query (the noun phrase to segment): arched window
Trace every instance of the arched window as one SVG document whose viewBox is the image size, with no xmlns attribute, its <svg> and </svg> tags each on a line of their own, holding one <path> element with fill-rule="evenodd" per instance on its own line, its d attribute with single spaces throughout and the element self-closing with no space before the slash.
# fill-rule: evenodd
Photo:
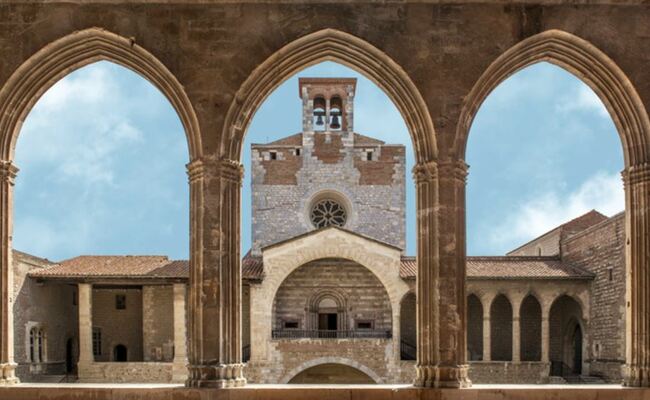
<svg viewBox="0 0 650 400">
<path fill-rule="evenodd" d="M 491 357 L 492 361 L 512 361 L 512 307 L 510 302 L 507 297 L 503 295 L 498 295 L 492 303 L 490 311 L 491 353 Z"/>
<path fill-rule="evenodd" d="M 29 361 L 33 363 L 41 363 L 45 361 L 46 357 L 45 346 L 46 336 L 44 330 L 40 327 L 32 327 L 29 332 Z"/>
</svg>

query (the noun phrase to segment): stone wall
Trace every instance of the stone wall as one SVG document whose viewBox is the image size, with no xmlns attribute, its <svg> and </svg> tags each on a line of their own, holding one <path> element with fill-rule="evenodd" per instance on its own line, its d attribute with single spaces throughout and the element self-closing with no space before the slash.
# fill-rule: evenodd
<svg viewBox="0 0 650 400">
<path fill-rule="evenodd" d="M 282 339 L 280 340 L 271 340 L 270 347 L 273 362 L 252 362 L 247 365 L 246 370 L 247 379 L 252 383 L 286 383 L 297 374 L 310 367 L 321 364 L 342 364 L 354 367 L 365 373 L 378 383 L 399 383 L 400 375 L 399 367 L 395 362 L 392 339 Z"/>
<path fill-rule="evenodd" d="M 74 303 L 76 294 L 74 286 L 63 284 L 41 284 L 26 276 L 29 271 L 48 266 L 50 263 L 45 260 L 14 251 L 14 330 L 14 345 L 15 359 L 18 365 L 17 374 L 22 381 L 27 381 L 39 380 L 38 375 L 54 374 L 59 375 L 66 373 L 66 344 L 68 339 L 72 340 L 73 359 L 76 359 L 78 338 L 77 307 Z M 44 363 L 30 363 L 29 358 L 29 329 L 35 326 L 40 327 L 46 335 Z"/>
<path fill-rule="evenodd" d="M 386 290 L 378 279 L 366 268 L 358 264 L 341 260 L 313 261 L 302 266 L 289 275 L 280 287 L 274 300 L 274 329 L 282 329 L 284 321 L 298 321 L 298 329 L 317 329 L 317 309 L 311 308 L 318 305 L 309 303 L 313 300 L 318 301 L 322 296 L 340 298 L 343 308 L 338 311 L 345 314 L 345 320 L 340 322 L 339 330 L 350 330 L 355 328 L 355 321 L 372 321 L 374 330 L 383 330 L 390 331 L 392 327 L 390 302 Z"/>
<path fill-rule="evenodd" d="M 625 218 L 623 212 L 604 222 L 592 227 L 565 241 L 562 246 L 563 258 L 569 262 L 592 272 L 596 275 L 590 287 L 592 307 L 589 315 L 591 343 L 588 349 L 588 355 L 591 364 L 589 373 L 601 376 L 612 382 L 621 382 L 621 368 L 625 361 Z"/>
<path fill-rule="evenodd" d="M 143 286 L 142 291 L 142 295 L 143 309 L 142 313 L 143 323 L 143 356 L 144 361 L 172 361 L 173 357 L 174 343 L 173 331 L 174 327 L 173 302 L 173 287 L 170 285 L 161 285 L 159 286 Z"/>
<path fill-rule="evenodd" d="M 549 364 L 541 362 L 522 362 L 518 363 L 506 362 L 482 362 L 470 362 L 469 377 L 473 383 L 482 384 L 531 383 L 539 384 L 548 383 Z"/>
<path fill-rule="evenodd" d="M 252 166 L 252 252 L 257 255 L 262 247 L 305 233 L 314 229 L 309 217 L 311 206 L 316 199 L 320 199 L 324 192 L 331 192 L 342 199 L 348 215 L 345 228 L 391 244 L 400 248 L 405 249 L 405 148 L 400 145 L 385 145 L 379 141 L 353 134 L 354 140 L 342 139 L 343 133 L 311 133 L 309 137 L 297 139 L 290 137 L 276 145 L 253 145 L 251 154 Z M 372 160 L 368 160 L 368 152 L 372 152 Z M 271 158 L 272 151 L 277 159 Z"/>
<path fill-rule="evenodd" d="M 92 293 L 92 322 L 93 328 L 100 328 L 102 340 L 102 354 L 95 357 L 95 361 L 113 361 L 113 348 L 120 344 L 127 346 L 127 353 L 128 361 L 143 361 L 143 338 L 142 289 L 138 287 L 110 288 L 98 288 L 94 287 Z M 126 309 L 116 310 L 116 295 L 126 295 Z"/>
<path fill-rule="evenodd" d="M 112 383 L 167 383 L 172 381 L 172 363 L 158 362 L 94 362 L 87 365 L 79 374 L 79 381 L 83 383 L 101 382 Z"/>
</svg>

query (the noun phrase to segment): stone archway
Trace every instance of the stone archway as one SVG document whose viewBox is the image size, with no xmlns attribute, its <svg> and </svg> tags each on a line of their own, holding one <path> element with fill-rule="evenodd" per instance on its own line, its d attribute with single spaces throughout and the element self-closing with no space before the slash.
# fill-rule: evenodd
<svg viewBox="0 0 650 400">
<path fill-rule="evenodd" d="M 282 82 L 300 70 L 323 61 L 335 61 L 354 69 L 367 76 L 386 92 L 403 116 L 413 142 L 416 162 L 414 173 L 416 183 L 418 247 L 418 291 L 421 305 L 418 309 L 418 324 L 421 334 L 418 338 L 418 373 L 415 386 L 466 386 L 466 368 L 450 367 L 443 375 L 439 373 L 440 350 L 438 344 L 440 317 L 438 309 L 438 173 L 436 136 L 427 105 L 407 73 L 394 61 L 378 48 L 356 36 L 334 29 L 324 29 L 299 38 L 279 49 L 256 68 L 237 91 L 227 112 L 215 160 L 216 168 L 214 193 L 219 193 L 218 210 L 214 210 L 215 222 L 219 224 L 220 237 L 218 245 L 220 270 L 225 270 L 220 287 L 228 292 L 224 297 L 233 299 L 232 304 L 224 305 L 219 315 L 232 334 L 215 332 L 211 335 L 228 337 L 225 347 L 217 351 L 223 364 L 240 365 L 240 339 L 227 336 L 239 336 L 239 261 L 240 204 L 239 198 L 242 175 L 240 159 L 245 133 L 256 110 L 271 92 Z M 191 304 L 199 304 L 202 295 L 198 286 L 213 286 L 210 274 L 201 272 L 195 274 L 200 282 L 191 286 Z M 463 308 L 464 286 L 460 286 L 462 296 L 456 301 L 448 299 L 449 303 L 457 309 Z M 204 318 L 200 309 L 191 313 L 198 321 Z M 190 332 L 201 331 L 201 322 L 195 328 L 190 324 Z M 193 340 L 197 345 L 201 346 L 202 340 Z M 438 383 L 449 379 L 448 385 Z M 195 374 L 201 376 L 198 366 Z"/>
<path fill-rule="evenodd" d="M 643 355 L 649 351 L 647 341 L 643 339 L 650 334 L 650 328 L 646 322 L 650 309 L 650 289 L 647 285 L 647 278 L 650 274 L 650 254 L 646 244 L 650 231 L 650 170 L 650 120 L 641 98 L 627 76 L 615 62 L 591 43 L 570 33 L 559 30 L 549 30 L 524 39 L 496 58 L 483 73 L 464 100 L 456 129 L 456 136 L 451 151 L 451 159 L 464 160 L 469 132 L 473 119 L 482 103 L 492 90 L 511 75 L 528 66 L 545 60 L 567 70 L 590 86 L 605 105 L 616 127 L 622 143 L 625 165 L 623 176 L 625 191 L 627 239 L 626 261 L 629 286 L 626 293 L 627 299 L 626 360 L 625 384 L 629 386 L 650 386 L 650 360 Z M 464 191 L 462 191 L 462 201 L 464 204 Z"/>
<path fill-rule="evenodd" d="M 15 147 L 24 119 L 43 93 L 59 80 L 74 70 L 101 60 L 110 61 L 136 72 L 157 87 L 170 102 L 179 116 L 187 137 L 190 160 L 188 167 L 190 174 L 202 157 L 201 139 L 198 121 L 191 103 L 180 82 L 158 59 L 131 39 L 123 37 L 100 28 L 91 28 L 72 33 L 49 44 L 27 59 L 9 78 L 0 90 L 0 174 L 2 181 L 0 185 L 0 282 L 4 288 L 0 301 L 1 326 L 0 333 L 0 383 L 16 383 L 13 350 L 13 315 L 11 303 L 13 274 L 12 269 L 12 253 L 13 187 L 18 168 L 13 164 Z M 200 189 L 192 188 L 189 208 L 194 215 L 196 199 L 201 196 Z M 194 241 L 197 236 L 195 219 L 193 216 L 190 240 Z"/>
<path fill-rule="evenodd" d="M 295 368 L 285 375 L 280 381 L 280 383 L 288 383 L 305 370 L 322 365 L 329 365 L 336 364 L 346 366 L 352 368 L 361 372 L 370 378 L 375 383 L 382 383 L 383 381 L 380 376 L 368 367 L 353 360 L 341 357 L 323 357 L 308 361 Z"/>
</svg>

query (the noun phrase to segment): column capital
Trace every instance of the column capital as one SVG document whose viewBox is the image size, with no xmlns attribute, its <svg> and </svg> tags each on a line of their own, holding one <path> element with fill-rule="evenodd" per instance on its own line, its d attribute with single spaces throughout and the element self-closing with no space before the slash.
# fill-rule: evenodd
<svg viewBox="0 0 650 400">
<path fill-rule="evenodd" d="M 467 178 L 469 167 L 464 160 L 460 159 L 446 159 L 438 162 L 438 167 L 440 171 L 440 177 L 452 177 L 461 183 L 465 184 Z"/>
<path fill-rule="evenodd" d="M 217 163 L 219 177 L 233 183 L 242 184 L 243 179 L 244 171 L 243 165 L 239 161 L 228 159 L 220 159 Z"/>
<path fill-rule="evenodd" d="M 438 176 L 438 163 L 434 160 L 429 160 L 431 161 L 420 162 L 415 165 L 412 170 L 413 178 L 415 180 L 416 184 L 430 182 L 436 180 Z"/>
<path fill-rule="evenodd" d="M 646 162 L 631 166 L 622 171 L 621 174 L 625 185 L 631 185 L 639 183 L 650 182 L 650 162 Z"/>
<path fill-rule="evenodd" d="M 0 163 L 0 175 L 2 178 L 3 182 L 7 182 L 13 185 L 19 169 L 14 165 L 12 161 L 8 161 L 2 160 Z"/>
<path fill-rule="evenodd" d="M 205 170 L 203 161 L 200 157 L 191 161 L 190 163 L 186 164 L 187 173 L 188 175 L 190 185 L 191 184 L 202 179 L 204 176 L 204 172 Z"/>
</svg>

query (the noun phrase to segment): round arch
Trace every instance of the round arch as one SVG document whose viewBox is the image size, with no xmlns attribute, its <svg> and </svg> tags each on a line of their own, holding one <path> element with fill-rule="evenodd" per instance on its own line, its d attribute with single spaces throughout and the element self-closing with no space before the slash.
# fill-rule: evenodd
<svg viewBox="0 0 650 400">
<path fill-rule="evenodd" d="M 227 112 L 221 137 L 220 152 L 223 159 L 240 160 L 245 133 L 256 111 L 270 93 L 288 78 L 303 69 L 324 61 L 338 62 L 362 73 L 384 90 L 399 110 L 409 130 L 413 144 L 416 163 L 431 161 L 437 159 L 437 148 L 434 127 L 426 103 L 406 72 L 386 54 L 371 44 L 353 35 L 334 29 L 323 29 L 297 39 L 276 51 L 254 70 L 237 92 Z"/>
<path fill-rule="evenodd" d="M 157 87 L 170 102 L 176 111 L 183 125 L 187 137 L 190 161 L 198 160 L 202 155 L 201 139 L 198 120 L 190 101 L 179 81 L 156 57 L 135 43 L 133 39 L 123 37 L 100 28 L 95 27 L 72 33 L 48 44 L 20 65 L 0 90 L 0 159 L 6 162 L 13 160 L 15 147 L 23 122 L 29 112 L 44 92 L 62 78 L 74 70 L 98 61 L 110 61 L 136 72 Z"/>
<path fill-rule="evenodd" d="M 621 139 L 626 168 L 646 162 L 650 157 L 650 120 L 642 101 L 629 79 L 613 60 L 589 42 L 574 35 L 560 30 L 549 30 L 530 37 L 518 43 L 496 58 L 483 73 L 465 99 L 458 122 L 455 141 L 452 151 L 455 157 L 464 159 L 471 124 L 479 108 L 488 95 L 503 81 L 520 70 L 533 64 L 544 61 L 554 64 L 570 72 L 590 86 L 608 109 Z"/>
<path fill-rule="evenodd" d="M 368 376 L 378 384 L 383 383 L 382 377 L 366 366 L 354 360 L 341 357 L 322 357 L 307 361 L 289 371 L 280 381 L 281 384 L 287 384 L 296 376 L 303 371 L 316 366 L 326 364 L 339 364 L 354 368 L 362 372 Z"/>
</svg>

